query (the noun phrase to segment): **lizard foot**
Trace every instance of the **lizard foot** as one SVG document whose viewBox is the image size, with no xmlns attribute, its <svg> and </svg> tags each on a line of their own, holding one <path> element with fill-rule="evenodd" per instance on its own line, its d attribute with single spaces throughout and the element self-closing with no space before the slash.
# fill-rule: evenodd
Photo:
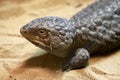
<svg viewBox="0 0 120 80">
<path fill-rule="evenodd" d="M 85 67 L 87 64 L 90 57 L 89 53 L 86 49 L 82 48 L 80 48 L 76 50 L 75 55 L 68 60 L 66 62 L 63 66 L 62 70 L 65 71 L 70 71 L 71 69 L 75 69 Z"/>
</svg>

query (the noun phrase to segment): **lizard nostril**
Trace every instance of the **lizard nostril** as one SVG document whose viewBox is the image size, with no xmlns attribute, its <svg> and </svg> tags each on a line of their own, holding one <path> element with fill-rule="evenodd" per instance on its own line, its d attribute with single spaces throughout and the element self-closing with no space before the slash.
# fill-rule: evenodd
<svg viewBox="0 0 120 80">
<path fill-rule="evenodd" d="M 20 32 L 24 34 L 25 33 L 27 33 L 27 30 L 21 28 L 20 31 Z"/>
</svg>

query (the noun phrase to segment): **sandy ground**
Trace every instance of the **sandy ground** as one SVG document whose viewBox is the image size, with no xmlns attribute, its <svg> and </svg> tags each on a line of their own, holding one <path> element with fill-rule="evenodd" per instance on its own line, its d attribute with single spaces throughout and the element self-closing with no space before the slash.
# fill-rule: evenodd
<svg viewBox="0 0 120 80">
<path fill-rule="evenodd" d="M 69 19 L 71 16 L 85 7 L 89 4 L 93 2 L 93 0 L 0 0 L 0 80 L 120 80 L 120 51 L 113 52 L 109 54 L 103 55 L 104 54 L 92 56 L 89 62 L 89 63 L 88 67 L 82 69 L 74 70 L 67 72 L 61 72 L 60 67 L 60 65 L 62 61 L 62 59 L 49 54 L 43 54 L 46 53 L 46 52 L 36 47 L 21 36 L 19 32 L 20 28 L 28 22 L 36 18 L 46 16 L 55 16 L 64 17 Z"/>
</svg>

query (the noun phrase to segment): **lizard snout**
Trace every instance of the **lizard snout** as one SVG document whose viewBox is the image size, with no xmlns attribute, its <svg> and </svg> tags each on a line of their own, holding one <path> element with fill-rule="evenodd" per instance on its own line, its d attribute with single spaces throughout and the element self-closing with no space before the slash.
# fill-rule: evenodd
<svg viewBox="0 0 120 80">
<path fill-rule="evenodd" d="M 21 34 L 26 33 L 27 33 L 27 31 L 21 28 L 20 31 Z"/>
<path fill-rule="evenodd" d="M 28 28 L 27 30 L 26 26 L 24 26 L 20 29 L 20 33 L 23 35 L 24 35 L 28 33 Z"/>
</svg>

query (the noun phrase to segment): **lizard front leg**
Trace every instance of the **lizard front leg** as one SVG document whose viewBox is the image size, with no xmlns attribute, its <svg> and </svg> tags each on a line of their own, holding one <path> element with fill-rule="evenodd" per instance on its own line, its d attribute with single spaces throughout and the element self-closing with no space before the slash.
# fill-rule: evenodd
<svg viewBox="0 0 120 80">
<path fill-rule="evenodd" d="M 82 48 L 78 48 L 75 52 L 75 54 L 70 56 L 65 62 L 62 69 L 64 71 L 68 71 L 72 69 L 81 68 L 86 66 L 90 57 L 90 55 L 88 51 L 86 50 L 88 49 Z"/>
<path fill-rule="evenodd" d="M 81 68 L 86 66 L 90 57 L 90 54 L 95 52 L 95 50 L 99 47 L 97 42 L 91 42 L 84 48 L 79 48 L 76 50 L 74 55 L 70 55 L 65 62 L 62 69 L 64 70 L 62 71 L 70 71 L 68 70 L 74 69 Z"/>
</svg>

